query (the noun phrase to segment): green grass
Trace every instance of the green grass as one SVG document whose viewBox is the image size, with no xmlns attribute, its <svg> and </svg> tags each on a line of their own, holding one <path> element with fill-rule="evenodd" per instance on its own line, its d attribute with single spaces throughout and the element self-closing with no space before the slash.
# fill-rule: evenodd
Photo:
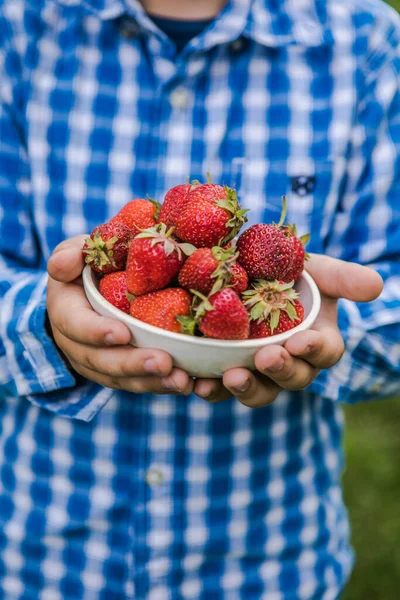
<svg viewBox="0 0 400 600">
<path fill-rule="evenodd" d="M 346 408 L 347 430 L 346 434 L 347 466 L 344 476 L 344 485 L 346 502 L 349 509 L 352 528 L 352 539 L 357 557 L 357 563 L 343 600 L 398 600 L 400 596 L 400 399 L 365 403 Z"/>
<path fill-rule="evenodd" d="M 400 11 L 400 0 L 389 0 L 388 4 L 389 3 L 390 4 L 399 11 Z"/>
</svg>

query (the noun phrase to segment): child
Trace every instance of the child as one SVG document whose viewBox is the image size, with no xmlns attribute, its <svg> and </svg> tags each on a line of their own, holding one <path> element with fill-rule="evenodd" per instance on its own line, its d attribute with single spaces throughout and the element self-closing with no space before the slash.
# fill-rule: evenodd
<svg viewBox="0 0 400 600">
<path fill-rule="evenodd" d="M 127 599 L 330 600 L 338 598 L 351 572 L 353 558 L 340 482 L 342 465 L 342 404 L 397 392 L 400 381 L 399 197 L 400 101 L 399 18 L 379 0 L 305 0 L 301 2 L 246 0 L 187 2 L 183 0 L 1 0 L 0 5 L 0 249 L 1 471 L 0 512 L 0 587 L 3 598 L 31 600 Z M 86 301 L 81 282 L 83 234 L 115 214 L 131 197 L 162 197 L 166 190 L 190 177 L 202 179 L 209 170 L 215 182 L 235 183 L 243 206 L 250 208 L 253 222 L 279 220 L 282 194 L 288 195 L 289 222 L 296 222 L 300 234 L 312 232 L 308 269 L 322 290 L 322 313 L 312 330 L 294 335 L 283 348 L 272 346 L 257 353 L 255 374 L 239 368 L 226 372 L 222 380 L 191 380 L 163 351 L 132 349 L 126 327 L 95 314 Z"/>
</svg>

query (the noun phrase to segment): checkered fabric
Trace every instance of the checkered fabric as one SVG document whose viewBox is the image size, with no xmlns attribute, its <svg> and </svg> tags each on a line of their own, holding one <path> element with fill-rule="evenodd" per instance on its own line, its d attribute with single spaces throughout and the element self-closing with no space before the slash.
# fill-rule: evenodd
<svg viewBox="0 0 400 600">
<path fill-rule="evenodd" d="M 400 93 L 399 17 L 378 0 L 231 0 L 217 19 L 176 57 L 174 45 L 148 18 L 137 0 L 0 0 L 0 598 L 32 600 L 335 600 L 353 568 L 348 523 L 341 492 L 343 404 L 398 392 L 400 381 Z M 279 219 L 282 194 L 288 195 L 289 221 L 297 223 L 299 234 L 313 232 L 309 250 L 373 266 L 386 280 L 381 299 L 364 305 L 340 301 L 339 321 L 347 346 L 343 360 L 302 393 L 282 393 L 272 406 L 252 411 L 233 399 L 214 406 L 196 397 L 132 395 L 74 379 L 45 330 L 46 263 L 55 245 L 108 219 L 133 197 L 163 198 L 166 190 L 190 177 L 203 180 L 208 170 L 215 182 L 235 184 L 243 205 L 251 209 L 250 223 Z"/>
</svg>

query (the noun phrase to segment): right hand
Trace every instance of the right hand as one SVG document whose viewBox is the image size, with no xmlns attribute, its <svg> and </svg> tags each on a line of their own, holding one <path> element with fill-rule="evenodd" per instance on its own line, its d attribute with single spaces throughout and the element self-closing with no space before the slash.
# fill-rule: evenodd
<svg viewBox="0 0 400 600">
<path fill-rule="evenodd" d="M 86 297 L 81 280 L 81 275 L 84 264 L 82 253 L 82 247 L 87 235 L 80 235 L 65 241 L 56 247 L 48 263 L 49 276 L 47 295 L 47 310 L 55 343 L 75 371 L 86 378 L 107 387 L 137 393 L 149 393 L 162 394 L 175 393 L 188 395 L 192 392 L 194 383 L 186 372 L 173 367 L 172 358 L 164 351 L 153 349 L 137 349 L 128 344 L 131 338 L 130 330 L 122 322 L 100 316 L 92 309 Z"/>
</svg>

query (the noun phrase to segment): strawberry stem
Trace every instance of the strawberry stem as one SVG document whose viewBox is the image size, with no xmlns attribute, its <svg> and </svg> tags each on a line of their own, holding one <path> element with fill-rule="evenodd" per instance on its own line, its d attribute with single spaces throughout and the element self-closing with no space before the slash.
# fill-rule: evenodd
<svg viewBox="0 0 400 600">
<path fill-rule="evenodd" d="M 283 226 L 284 222 L 286 218 L 287 210 L 287 201 L 286 196 L 282 196 L 282 200 L 283 204 L 282 209 L 280 220 L 277 225 L 279 227 Z"/>
</svg>

